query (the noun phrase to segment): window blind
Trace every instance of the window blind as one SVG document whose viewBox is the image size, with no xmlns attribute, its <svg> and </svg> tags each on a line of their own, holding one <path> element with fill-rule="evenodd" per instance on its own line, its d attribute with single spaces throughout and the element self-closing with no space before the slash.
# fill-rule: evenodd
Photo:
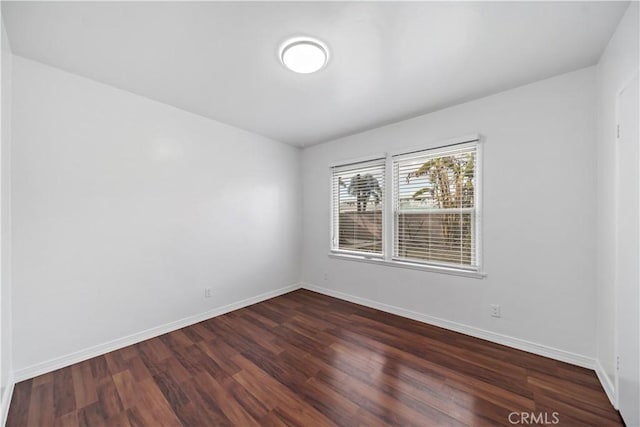
<svg viewBox="0 0 640 427">
<path fill-rule="evenodd" d="M 383 242 L 385 171 L 385 158 L 370 161 L 351 164 L 332 168 L 332 249 L 338 251 L 346 251 L 370 255 L 383 255 Z"/>
<path fill-rule="evenodd" d="M 394 234 L 393 255 L 394 259 L 457 267 L 467 269 L 476 269 L 478 264 L 477 255 L 477 223 L 478 219 L 476 186 L 478 165 L 477 158 L 477 144 L 469 143 L 436 149 L 421 151 L 394 157 L 393 162 L 394 192 Z"/>
</svg>

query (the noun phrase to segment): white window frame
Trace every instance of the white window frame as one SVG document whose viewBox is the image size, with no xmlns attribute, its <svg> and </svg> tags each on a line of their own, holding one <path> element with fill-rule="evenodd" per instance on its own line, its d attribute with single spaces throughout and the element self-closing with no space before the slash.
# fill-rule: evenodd
<svg viewBox="0 0 640 427">
<path fill-rule="evenodd" d="M 356 257 L 366 259 L 375 259 L 382 260 L 386 258 L 387 251 L 386 249 L 385 236 L 387 225 L 386 221 L 387 185 L 387 168 L 386 170 L 387 156 L 386 152 L 381 154 L 374 155 L 331 164 L 330 169 L 332 172 L 329 177 L 330 183 L 330 205 L 331 209 L 330 216 L 330 227 L 329 250 L 330 254 L 348 257 Z M 336 190 L 333 178 L 333 170 L 343 168 L 347 169 L 351 166 L 355 166 L 361 164 L 365 164 L 384 160 L 385 162 L 383 196 L 383 204 L 384 208 L 382 212 L 382 254 L 341 249 L 337 248 L 335 243 L 338 236 L 335 235 L 336 207 L 334 203 L 334 193 Z"/>
<path fill-rule="evenodd" d="M 331 164 L 330 169 L 337 167 L 347 166 L 385 158 L 385 179 L 383 193 L 384 207 L 383 214 L 382 243 L 383 247 L 382 254 L 362 253 L 334 248 L 333 240 L 335 207 L 334 202 L 333 173 L 330 174 L 330 204 L 331 208 L 330 219 L 329 257 L 339 259 L 370 263 L 381 265 L 440 273 L 475 278 L 483 278 L 487 276 L 483 269 L 483 232 L 482 208 L 483 198 L 483 184 L 482 180 L 483 162 L 483 139 L 477 133 L 460 137 L 438 141 L 418 147 L 409 148 L 390 153 L 360 158 Z M 476 147 L 475 205 L 475 235 L 476 265 L 468 267 L 441 263 L 429 261 L 409 260 L 392 256 L 395 236 L 395 201 L 397 190 L 395 186 L 393 165 L 395 160 L 410 156 L 414 153 L 447 148 L 454 145 L 472 145 Z"/>
</svg>

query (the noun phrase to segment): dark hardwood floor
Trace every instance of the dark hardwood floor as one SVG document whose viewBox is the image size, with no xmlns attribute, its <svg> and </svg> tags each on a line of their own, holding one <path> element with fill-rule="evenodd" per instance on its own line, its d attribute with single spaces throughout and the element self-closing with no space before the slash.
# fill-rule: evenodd
<svg viewBox="0 0 640 427">
<path fill-rule="evenodd" d="M 559 420 L 559 425 L 621 425 L 620 418 L 609 402 L 593 371 L 548 359 L 300 289 L 288 294 L 16 384 L 6 426 L 210 426 L 225 425 L 254 426 L 377 426 L 381 425 L 418 426 L 479 426 L 544 424 Z"/>
</svg>

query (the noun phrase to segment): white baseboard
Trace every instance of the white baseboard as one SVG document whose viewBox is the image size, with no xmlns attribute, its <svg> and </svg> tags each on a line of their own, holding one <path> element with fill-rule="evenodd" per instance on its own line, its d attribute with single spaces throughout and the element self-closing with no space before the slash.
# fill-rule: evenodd
<svg viewBox="0 0 640 427">
<path fill-rule="evenodd" d="M 205 320 L 279 296 L 300 288 L 301 284 L 294 284 L 289 286 L 265 293 L 201 313 L 139 332 L 125 337 L 120 338 L 59 357 L 14 371 L 15 383 L 77 363 L 155 337 Z"/>
<path fill-rule="evenodd" d="M 0 406 L 1 404 L 0 411 L 0 425 L 5 426 L 14 389 L 15 383 L 14 377 L 12 373 L 10 373 L 7 382 L 5 390 L 1 397 Z"/>
<path fill-rule="evenodd" d="M 599 380 L 605 392 L 611 403 L 614 408 L 618 409 L 616 397 L 615 387 L 609 376 L 604 369 L 599 359 L 596 359 L 594 369 Z"/>
<path fill-rule="evenodd" d="M 423 314 L 398 307 L 359 297 L 333 290 L 309 284 L 303 283 L 302 288 L 372 308 L 457 332 L 528 352 L 586 368 L 595 369 L 595 359 L 593 358 L 521 339 L 485 330 L 471 326 Z"/>
</svg>

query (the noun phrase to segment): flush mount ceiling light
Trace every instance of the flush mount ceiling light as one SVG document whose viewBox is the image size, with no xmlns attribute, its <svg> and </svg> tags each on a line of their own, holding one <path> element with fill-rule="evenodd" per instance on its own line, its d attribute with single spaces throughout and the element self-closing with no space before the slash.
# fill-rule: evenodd
<svg viewBox="0 0 640 427">
<path fill-rule="evenodd" d="M 315 72 L 323 68 L 327 63 L 329 59 L 329 54 L 327 46 L 319 40 L 305 37 L 298 37 L 287 41 L 281 47 L 279 52 L 281 62 L 289 69 L 297 73 L 306 74 Z"/>
</svg>

